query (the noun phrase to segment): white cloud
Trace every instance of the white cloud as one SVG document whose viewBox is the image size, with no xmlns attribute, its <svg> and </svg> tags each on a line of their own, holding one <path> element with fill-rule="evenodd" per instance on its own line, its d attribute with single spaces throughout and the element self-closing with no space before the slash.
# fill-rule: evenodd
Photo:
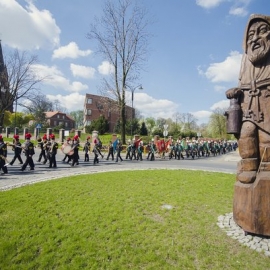
<svg viewBox="0 0 270 270">
<path fill-rule="evenodd" d="M 108 75 L 112 73 L 113 73 L 113 65 L 112 65 L 107 61 L 103 61 L 101 65 L 98 66 L 98 70 L 100 74 L 104 75 Z"/>
<path fill-rule="evenodd" d="M 80 65 L 70 64 L 70 69 L 74 77 L 80 77 L 88 79 L 89 78 L 94 78 L 95 73 L 95 69 L 93 67 L 89 67 Z"/>
<path fill-rule="evenodd" d="M 35 65 L 34 68 L 38 74 L 41 78 L 45 78 L 42 82 L 45 84 L 53 86 L 55 88 L 64 89 L 62 90 L 73 92 L 77 92 L 88 89 L 88 86 L 77 81 L 71 82 L 70 81 L 70 80 L 65 78 L 61 71 L 55 66 L 51 66 L 51 67 L 43 65 Z"/>
<path fill-rule="evenodd" d="M 215 85 L 214 88 L 216 92 L 224 92 L 224 94 L 227 89 L 225 86 L 218 85 Z"/>
<path fill-rule="evenodd" d="M 232 15 L 244 17 L 248 15 L 248 12 L 245 7 L 235 7 L 237 8 L 232 7 L 229 12 L 230 15 Z"/>
<path fill-rule="evenodd" d="M 134 108 L 138 109 L 143 116 L 146 117 L 160 118 L 159 117 L 165 118 L 169 118 L 173 116 L 173 114 L 177 112 L 178 110 L 179 105 L 169 100 L 165 99 L 156 99 L 152 97 L 145 93 L 135 92 L 134 93 Z M 127 91 L 126 94 L 126 100 L 130 100 L 131 102 L 131 92 Z"/>
<path fill-rule="evenodd" d="M 213 112 L 212 111 L 200 110 L 202 111 L 190 112 L 198 121 L 198 124 L 207 123 L 209 122 L 209 118 Z"/>
<path fill-rule="evenodd" d="M 59 95 L 61 94 L 55 95 L 47 95 L 47 98 L 52 101 L 56 101 L 55 100 L 59 101 L 60 105 L 65 108 L 70 112 L 73 111 L 82 110 L 84 109 L 84 105 L 85 95 L 82 95 L 78 93 L 72 93 L 69 95 Z"/>
<path fill-rule="evenodd" d="M 238 79 L 241 62 L 242 56 L 243 55 L 236 51 L 232 51 L 228 57 L 222 62 L 218 63 L 212 63 L 207 69 L 204 74 L 202 70 L 198 70 L 201 75 L 203 73 L 211 82 L 215 83 L 222 82 L 234 82 L 236 83 Z"/>
<path fill-rule="evenodd" d="M 23 50 L 45 48 L 52 48 L 59 45 L 59 38 L 61 31 L 57 25 L 50 11 L 46 10 L 38 10 L 32 2 L 28 1 L 27 5 L 24 7 L 14 0 L 0 0 L 0 31 L 3 42 L 11 47 L 16 48 Z"/>
<path fill-rule="evenodd" d="M 198 119 L 209 118 L 212 113 L 211 111 L 201 110 L 202 111 L 190 112 L 193 116 L 194 114 L 194 117 Z"/>
<path fill-rule="evenodd" d="M 231 8 L 229 12 L 230 15 L 239 16 L 243 17 L 248 15 L 249 11 L 247 10 L 248 6 L 252 0 L 235 0 L 234 3 L 234 4 Z"/>
<path fill-rule="evenodd" d="M 208 9 L 213 8 L 218 6 L 223 2 L 228 0 L 196 0 L 196 4 L 206 9 Z"/>
<path fill-rule="evenodd" d="M 219 6 L 222 2 L 232 2 L 233 4 L 230 9 L 229 12 L 230 15 L 239 16 L 243 17 L 248 15 L 248 9 L 247 11 L 248 6 L 252 0 L 196 0 L 196 4 L 201 7 L 207 9 L 215 8 Z"/>
<path fill-rule="evenodd" d="M 223 100 L 216 103 L 211 106 L 210 109 L 213 111 L 217 109 L 227 109 L 229 107 L 229 103 L 230 103 L 229 99 L 225 99 L 227 100 Z"/>
<path fill-rule="evenodd" d="M 59 49 L 54 50 L 52 58 L 54 59 L 59 58 L 59 59 L 70 58 L 75 59 L 79 57 L 82 57 L 90 55 L 93 52 L 90 50 L 86 50 L 84 51 L 79 49 L 78 45 L 74 42 L 70 42 L 68 45 L 57 48 Z"/>
<path fill-rule="evenodd" d="M 193 112 L 189 112 L 194 115 L 194 117 L 198 120 L 198 124 L 207 123 L 209 122 L 209 119 L 212 113 L 217 109 L 227 109 L 229 106 L 229 99 L 225 99 L 227 100 L 218 101 L 220 102 L 215 103 L 211 106 L 209 111 L 204 110 Z"/>
</svg>

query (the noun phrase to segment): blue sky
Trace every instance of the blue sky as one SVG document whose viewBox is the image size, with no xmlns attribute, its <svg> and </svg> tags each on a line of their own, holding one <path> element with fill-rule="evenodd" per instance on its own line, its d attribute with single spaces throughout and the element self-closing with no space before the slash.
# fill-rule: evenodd
<svg viewBox="0 0 270 270">
<path fill-rule="evenodd" d="M 149 16 L 154 22 L 149 28 L 149 32 L 153 35 L 149 41 L 150 47 L 148 61 L 138 83 L 143 85 L 143 91 L 136 90 L 134 97 L 134 107 L 139 110 L 144 117 L 165 118 L 173 117 L 174 113 L 192 113 L 198 120 L 198 124 L 207 123 L 210 115 L 216 108 L 227 108 L 229 103 L 225 96 L 226 90 L 237 85 L 238 76 L 242 53 L 242 41 L 245 27 L 251 13 L 259 13 L 267 15 L 270 5 L 269 0 L 145 0 L 141 2 L 145 8 L 149 10 Z M 95 54 L 95 44 L 85 37 L 95 16 L 100 17 L 105 0 L 0 0 L 0 34 L 4 54 L 15 48 L 37 55 L 39 59 L 38 69 L 41 74 L 51 77 L 40 85 L 40 90 L 52 100 L 58 99 L 60 104 L 70 111 L 83 109 L 85 93 L 99 94 L 99 87 L 104 76 L 108 76 L 109 68 L 108 63 Z M 127 100 L 132 98 L 127 92 Z"/>
</svg>

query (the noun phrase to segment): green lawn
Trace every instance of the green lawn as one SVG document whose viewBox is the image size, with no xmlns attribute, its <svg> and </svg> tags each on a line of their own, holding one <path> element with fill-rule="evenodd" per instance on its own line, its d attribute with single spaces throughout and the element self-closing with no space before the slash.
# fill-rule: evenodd
<svg viewBox="0 0 270 270">
<path fill-rule="evenodd" d="M 229 237 L 216 225 L 218 216 L 232 211 L 233 186 L 236 176 L 229 174 L 179 170 L 151 170 L 146 171 L 114 172 L 79 176 L 39 183 L 0 193 L 0 269 L 147 269 L 270 269 L 270 259 L 261 254 L 246 247 Z M 167 204 L 173 209 L 166 209 Z"/>
</svg>

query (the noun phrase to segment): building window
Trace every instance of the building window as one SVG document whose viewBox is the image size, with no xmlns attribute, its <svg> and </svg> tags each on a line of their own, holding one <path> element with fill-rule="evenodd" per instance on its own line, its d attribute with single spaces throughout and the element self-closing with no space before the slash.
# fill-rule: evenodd
<svg viewBox="0 0 270 270">
<path fill-rule="evenodd" d="M 87 109 L 87 115 L 91 115 L 92 114 L 92 110 L 91 109 Z"/>
<path fill-rule="evenodd" d="M 87 104 L 92 104 L 92 98 L 88 98 L 87 100 Z"/>
<path fill-rule="evenodd" d="M 57 126 L 57 121 L 54 121 L 54 126 Z"/>
<path fill-rule="evenodd" d="M 86 126 L 90 126 L 91 124 L 91 120 L 87 120 L 86 122 Z"/>
<path fill-rule="evenodd" d="M 62 118 L 65 119 L 65 115 L 63 115 Z"/>
<path fill-rule="evenodd" d="M 57 116 L 58 120 L 60 116 L 58 114 Z"/>
<path fill-rule="evenodd" d="M 65 127 L 68 127 L 68 122 L 65 122 Z"/>
</svg>

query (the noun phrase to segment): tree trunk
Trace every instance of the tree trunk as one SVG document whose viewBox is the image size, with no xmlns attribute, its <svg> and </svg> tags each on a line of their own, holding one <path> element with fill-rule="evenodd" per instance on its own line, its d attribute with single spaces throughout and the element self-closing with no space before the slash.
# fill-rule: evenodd
<svg viewBox="0 0 270 270">
<path fill-rule="evenodd" d="M 122 144 L 126 144 L 125 140 L 126 128 L 125 130 L 126 122 L 125 107 L 126 106 L 121 106 L 121 138 Z"/>
</svg>

